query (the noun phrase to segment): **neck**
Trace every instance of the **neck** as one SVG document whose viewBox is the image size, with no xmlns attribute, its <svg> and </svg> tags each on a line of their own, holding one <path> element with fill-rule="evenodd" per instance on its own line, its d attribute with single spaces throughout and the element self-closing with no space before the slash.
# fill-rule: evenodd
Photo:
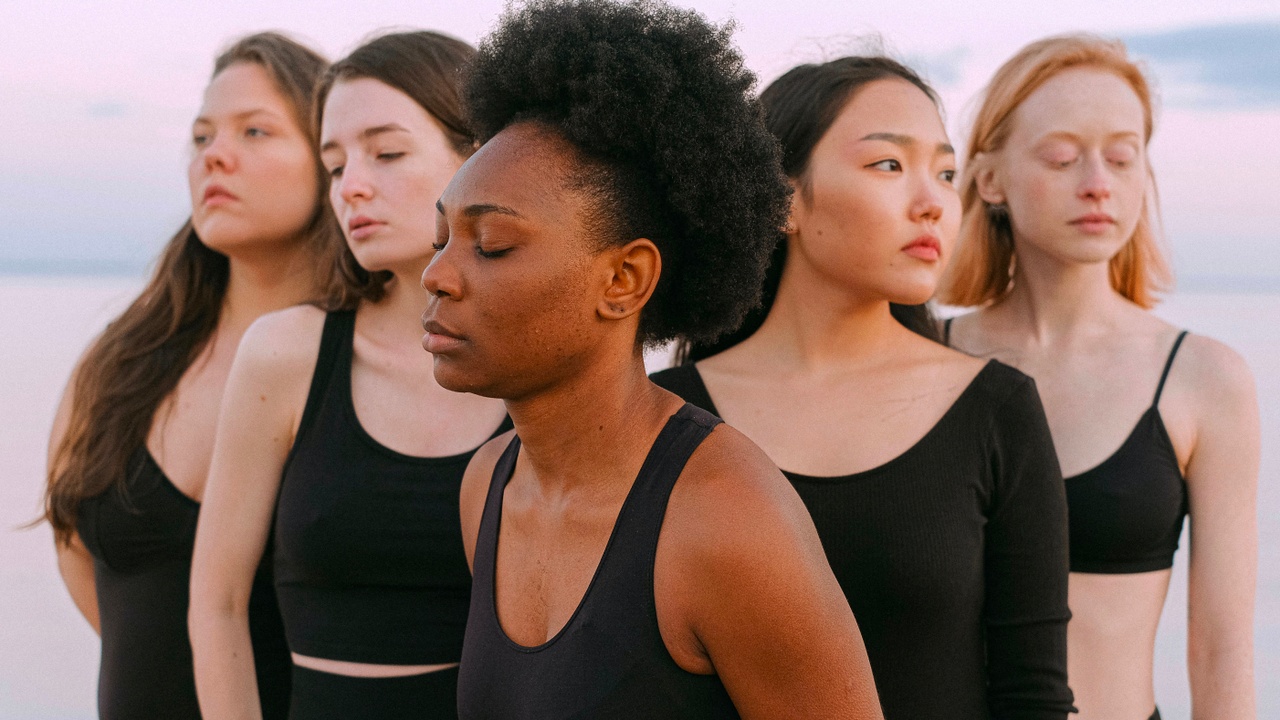
<svg viewBox="0 0 1280 720">
<path fill-rule="evenodd" d="M 776 298 L 763 325 L 747 342 L 757 345 L 761 355 L 792 371 L 808 372 L 860 363 L 886 357 L 900 346 L 902 332 L 909 332 L 891 316 L 889 300 L 873 297 L 859 297 L 838 283 L 811 271 L 803 260 L 791 258 L 786 265 Z"/>
<path fill-rule="evenodd" d="M 312 300 L 316 295 L 314 258 L 303 243 L 293 243 L 286 249 L 274 248 L 269 252 L 233 256 L 229 257 L 229 278 L 219 320 L 219 334 L 237 338 L 261 315 Z"/>
<path fill-rule="evenodd" d="M 997 304 L 1028 330 L 1031 338 L 1038 346 L 1055 344 L 1107 324 L 1106 319 L 1113 316 L 1114 304 L 1124 301 L 1110 285 L 1108 262 L 1089 263 L 1067 262 L 1025 248 L 1019 248 L 1011 292 Z"/>
<path fill-rule="evenodd" d="M 633 354 L 612 358 L 596 356 L 574 365 L 587 369 L 569 373 L 565 381 L 524 398 L 507 400 L 506 405 L 537 483 L 545 493 L 561 493 L 588 486 L 599 487 L 614 479 L 629 481 L 634 479 L 634 458 L 648 450 L 653 438 L 649 429 L 659 427 L 677 409 L 673 399 L 647 379 L 641 354 L 638 350 Z"/>
<path fill-rule="evenodd" d="M 422 315 L 426 305 L 426 295 L 420 284 L 421 273 L 429 258 L 419 264 L 411 263 L 404 268 L 391 269 L 392 277 L 385 286 L 386 295 L 376 303 L 361 305 L 364 326 L 373 330 L 381 335 L 398 338 L 396 342 L 420 352 L 420 344 L 422 333 Z"/>
</svg>

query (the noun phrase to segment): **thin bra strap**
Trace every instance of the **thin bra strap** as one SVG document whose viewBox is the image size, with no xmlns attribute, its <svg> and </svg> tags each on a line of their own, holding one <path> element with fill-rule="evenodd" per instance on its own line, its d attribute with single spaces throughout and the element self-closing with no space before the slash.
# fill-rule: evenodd
<svg viewBox="0 0 1280 720">
<path fill-rule="evenodd" d="M 1179 333 L 1173 345 L 1163 370 L 1153 402 L 1153 406 L 1158 404 L 1164 387 L 1176 355 L 1180 346 L 1187 335 L 1189 331 L 1184 330 Z"/>
<path fill-rule="evenodd" d="M 952 324 L 954 318 L 947 318 L 944 322 L 943 344 L 948 347 L 950 347 L 950 343 Z"/>
</svg>

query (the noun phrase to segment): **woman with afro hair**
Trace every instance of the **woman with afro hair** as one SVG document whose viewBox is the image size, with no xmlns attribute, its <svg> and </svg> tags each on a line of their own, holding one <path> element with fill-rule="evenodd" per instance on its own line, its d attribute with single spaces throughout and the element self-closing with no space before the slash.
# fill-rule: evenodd
<svg viewBox="0 0 1280 720">
<path fill-rule="evenodd" d="M 462 535 L 475 580 L 458 687 L 460 716 L 467 718 L 881 717 L 860 634 L 802 502 L 768 458 L 745 437 L 647 380 L 642 350 L 673 338 L 712 339 L 732 329 L 757 300 L 763 271 L 787 208 L 788 188 L 758 106 L 749 96 L 754 80 L 730 42 L 730 29 L 712 26 L 695 13 L 652 2 L 535 1 L 508 12 L 473 64 L 465 91 L 471 125 L 485 143 L 449 183 L 438 205 L 437 253 L 421 279 L 429 296 L 423 345 L 434 357 L 436 379 L 443 387 L 503 399 L 516 428 L 479 449 L 464 478 L 461 493 Z"/>
</svg>

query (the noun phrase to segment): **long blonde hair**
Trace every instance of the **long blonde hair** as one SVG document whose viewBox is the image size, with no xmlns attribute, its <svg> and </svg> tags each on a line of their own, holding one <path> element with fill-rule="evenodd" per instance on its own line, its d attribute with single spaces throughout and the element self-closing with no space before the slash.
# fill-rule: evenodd
<svg viewBox="0 0 1280 720">
<path fill-rule="evenodd" d="M 960 190 L 963 206 L 963 217 L 956 256 L 943 277 L 938 298 L 944 305 L 975 306 L 999 300 L 1010 291 L 1016 261 L 1011 225 L 1004 209 L 987 204 L 979 195 L 976 178 L 980 163 L 974 160 L 980 154 L 1002 150 L 1012 131 L 1014 112 L 1024 100 L 1051 78 L 1070 68 L 1087 67 L 1110 71 L 1129 83 L 1144 109 L 1144 146 L 1149 144 L 1154 128 L 1152 93 L 1141 68 L 1129 58 L 1123 42 L 1085 34 L 1073 34 L 1046 38 L 1026 46 L 999 69 L 988 86 L 969 138 Z M 1154 175 L 1148 162 L 1149 189 L 1141 215 L 1132 237 L 1109 262 L 1110 285 L 1120 294 L 1146 309 L 1155 306 L 1159 294 L 1172 286 L 1172 272 L 1158 240 L 1159 207 Z"/>
</svg>

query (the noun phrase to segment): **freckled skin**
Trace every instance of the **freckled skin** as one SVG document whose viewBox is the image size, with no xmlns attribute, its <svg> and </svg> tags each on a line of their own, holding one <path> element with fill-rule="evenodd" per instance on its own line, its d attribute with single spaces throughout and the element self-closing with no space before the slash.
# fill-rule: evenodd
<svg viewBox="0 0 1280 720">
<path fill-rule="evenodd" d="M 457 212 L 439 221 L 437 242 L 453 260 L 440 279 L 441 292 L 429 297 L 427 315 L 466 339 L 462 349 L 435 356 L 436 380 L 449 389 L 517 400 L 587 368 L 601 348 L 601 335 L 613 330 L 596 315 L 597 287 L 606 280 L 606 260 L 586 246 L 588 234 L 583 219 L 589 212 L 586 199 L 561 191 L 562 176 L 569 168 L 561 156 L 569 151 L 563 143 L 531 127 L 500 134 L 468 160 L 441 197 L 443 205 L 452 209 L 462 202 L 479 202 L 520 207 L 524 219 L 494 212 L 473 218 Z M 506 256 L 490 259 L 479 256 L 477 247 L 487 252 L 507 250 Z"/>
</svg>

